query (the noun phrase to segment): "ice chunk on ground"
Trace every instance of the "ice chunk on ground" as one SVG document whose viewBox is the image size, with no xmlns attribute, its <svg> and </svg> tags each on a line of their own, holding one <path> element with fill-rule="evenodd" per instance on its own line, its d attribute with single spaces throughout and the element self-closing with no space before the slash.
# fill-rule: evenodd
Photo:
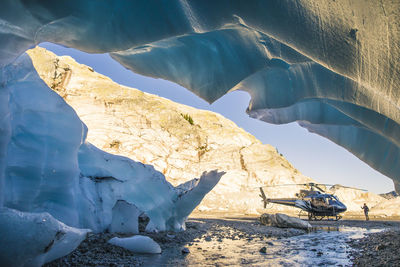
<svg viewBox="0 0 400 267">
<path fill-rule="evenodd" d="M 91 230 L 85 229 L 79 229 L 70 227 L 55 219 L 49 213 L 36 213 L 22 212 L 6 208 L 0 208 L 0 260 L 1 266 L 40 266 L 45 263 L 66 255 L 73 251 L 86 238 L 86 234 Z"/>
<path fill-rule="evenodd" d="M 138 253 L 146 253 L 157 254 L 161 253 L 161 249 L 159 245 L 154 240 L 149 237 L 145 236 L 137 235 L 136 236 L 125 238 L 114 237 L 108 241 L 111 244 L 125 248 L 133 252 Z"/>
</svg>

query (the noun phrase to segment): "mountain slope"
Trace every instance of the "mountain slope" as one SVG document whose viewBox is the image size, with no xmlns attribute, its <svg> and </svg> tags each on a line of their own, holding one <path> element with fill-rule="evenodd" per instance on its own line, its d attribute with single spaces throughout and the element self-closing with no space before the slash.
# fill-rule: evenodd
<svg viewBox="0 0 400 267">
<path fill-rule="evenodd" d="M 197 109 L 170 101 L 166 99 L 117 84 L 110 79 L 93 71 L 90 67 L 76 63 L 72 58 L 65 56 L 59 57 L 44 49 L 39 47 L 28 52 L 40 76 L 50 87 L 61 95 L 76 111 L 89 128 L 88 141 L 108 152 L 125 156 L 152 165 L 158 170 L 164 173 L 168 181 L 175 186 L 190 179 L 206 170 L 217 169 L 226 171 L 227 173 L 213 191 L 204 200 L 199 208 L 201 210 L 240 212 L 253 212 L 262 207 L 258 193 L 258 186 L 263 185 L 290 183 L 304 183 L 312 180 L 298 172 L 292 165 L 271 146 L 263 144 L 253 136 L 237 126 L 231 121 L 216 113 Z M 292 196 L 299 189 L 294 187 L 284 191 L 272 189 L 268 192 L 270 196 Z"/>
<path fill-rule="evenodd" d="M 28 52 L 40 76 L 50 87 L 61 95 L 75 110 L 88 127 L 88 141 L 108 152 L 124 156 L 153 166 L 166 175 L 167 180 L 175 186 L 189 180 L 193 177 L 200 176 L 203 171 L 217 169 L 227 172 L 213 191 L 209 193 L 198 208 L 198 211 L 241 213 L 261 213 L 262 205 L 259 195 L 258 187 L 263 185 L 290 184 L 313 182 L 311 178 L 304 176 L 296 169 L 272 146 L 263 144 L 253 136 L 246 132 L 231 121 L 216 113 L 197 109 L 115 83 L 108 77 L 94 72 L 92 68 L 78 63 L 70 57 L 66 56 L 59 57 L 43 48 L 38 47 Z M 358 191 L 347 189 L 337 191 L 351 212 L 359 212 L 359 203 L 354 201 L 360 197 Z M 290 187 L 271 187 L 266 189 L 267 197 L 293 197 L 301 187 L 294 186 Z M 384 199 L 375 194 L 369 193 L 361 198 L 373 206 Z M 294 209 L 273 204 L 271 211 L 295 211 Z"/>
</svg>

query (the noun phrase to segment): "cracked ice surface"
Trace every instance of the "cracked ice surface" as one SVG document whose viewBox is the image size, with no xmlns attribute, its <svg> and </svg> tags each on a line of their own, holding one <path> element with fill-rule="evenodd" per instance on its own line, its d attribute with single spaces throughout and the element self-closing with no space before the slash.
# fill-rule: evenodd
<svg viewBox="0 0 400 267">
<path fill-rule="evenodd" d="M 399 151 L 398 147 L 400 115 L 399 109 L 400 65 L 400 3 L 391 0 L 363 2 L 357 1 L 282 0 L 244 2 L 223 0 L 215 1 L 93 1 L 37 1 L 7 0 L 1 2 L 0 25 L 0 65 L 7 65 L 27 49 L 41 42 L 48 41 L 79 49 L 91 53 L 110 53 L 113 58 L 135 72 L 145 75 L 170 80 L 182 85 L 208 101 L 213 101 L 232 90 L 245 90 L 253 97 L 248 110 L 250 116 L 272 123 L 286 123 L 299 120 L 300 125 L 341 145 L 374 168 L 392 178 L 397 183 L 399 175 Z M 4 144 L 0 141 L 0 154 L 4 154 Z"/>
</svg>

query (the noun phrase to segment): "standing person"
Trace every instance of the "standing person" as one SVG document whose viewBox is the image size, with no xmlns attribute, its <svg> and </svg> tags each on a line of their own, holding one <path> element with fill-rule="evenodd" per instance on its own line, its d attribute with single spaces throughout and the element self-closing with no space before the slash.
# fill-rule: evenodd
<svg viewBox="0 0 400 267">
<path fill-rule="evenodd" d="M 364 210 L 364 212 L 366 220 L 367 221 L 369 221 L 369 216 L 368 215 L 369 209 L 367 205 L 366 204 L 365 202 L 363 206 L 363 207 L 360 208 Z"/>
</svg>

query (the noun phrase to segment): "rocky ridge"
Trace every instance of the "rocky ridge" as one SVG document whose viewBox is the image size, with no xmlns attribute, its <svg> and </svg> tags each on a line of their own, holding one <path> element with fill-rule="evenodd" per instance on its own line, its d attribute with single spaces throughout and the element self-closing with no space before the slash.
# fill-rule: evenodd
<svg viewBox="0 0 400 267">
<path fill-rule="evenodd" d="M 217 169 L 227 172 L 213 191 L 208 194 L 197 209 L 199 211 L 254 214 L 263 212 L 258 187 L 262 185 L 288 184 L 314 182 L 311 178 L 304 176 L 285 159 L 274 147 L 264 144 L 229 120 L 216 113 L 197 109 L 131 88 L 117 84 L 107 77 L 97 73 L 90 67 L 78 63 L 69 56 L 58 56 L 43 48 L 38 47 L 28 52 L 41 78 L 70 105 L 89 128 L 87 140 L 107 152 L 125 156 L 137 161 L 152 165 L 166 176 L 167 180 L 175 186 L 201 175 L 203 171 Z M 299 186 L 280 188 L 266 188 L 266 194 L 270 197 L 292 197 L 300 190 Z M 344 197 L 346 205 L 351 204 L 350 210 L 359 211 L 359 203 L 354 203 L 355 199 L 361 200 L 359 193 L 352 190 L 339 197 Z M 377 204 L 386 199 L 369 192 L 364 202 Z M 299 210 L 277 205 L 270 207 L 273 212 L 286 211 L 296 212 Z"/>
</svg>

